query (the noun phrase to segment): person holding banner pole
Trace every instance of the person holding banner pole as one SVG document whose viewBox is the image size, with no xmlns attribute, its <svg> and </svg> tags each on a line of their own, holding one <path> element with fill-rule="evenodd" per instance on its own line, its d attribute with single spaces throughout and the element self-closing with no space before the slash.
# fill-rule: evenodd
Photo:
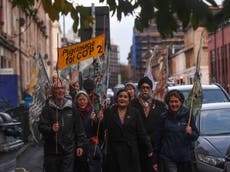
<svg viewBox="0 0 230 172">
<path fill-rule="evenodd" d="M 83 86 L 84 90 L 86 91 L 89 96 L 89 101 L 91 104 L 95 113 L 98 113 L 101 108 L 100 96 L 95 93 L 94 91 L 95 87 L 96 87 L 95 82 L 93 79 L 89 78 L 88 77 L 85 81 L 84 79 Z"/>
<path fill-rule="evenodd" d="M 160 166 L 163 172 L 192 172 L 192 156 L 193 142 L 199 137 L 199 132 L 195 124 L 194 116 L 192 116 L 191 120 L 188 124 L 190 109 L 183 105 L 185 99 L 183 94 L 178 90 L 172 90 L 167 93 L 165 97 L 165 101 L 168 106 L 168 110 L 164 113 L 161 116 L 158 129 L 156 133 L 156 152 L 160 160 Z"/>
<path fill-rule="evenodd" d="M 74 168 L 74 164 L 75 154 L 78 156 L 82 156 L 83 152 L 82 148 L 85 143 L 85 133 L 81 122 L 80 117 L 73 109 L 72 100 L 65 98 L 65 88 L 60 78 L 53 78 L 53 83 L 51 89 L 52 94 L 47 101 L 41 113 L 39 122 L 38 127 L 43 137 L 44 143 L 44 167 L 46 172 L 73 172 Z M 75 148 L 77 143 L 77 149 Z"/>
<path fill-rule="evenodd" d="M 76 162 L 75 171 L 78 172 L 101 172 L 102 157 L 102 153 L 100 148 L 98 144 L 98 128 L 100 124 L 100 122 L 98 118 L 98 113 L 94 112 L 93 106 L 90 102 L 90 100 L 89 96 L 85 91 L 81 90 L 76 94 L 75 98 L 76 112 L 80 114 L 81 120 L 83 124 L 86 134 L 87 138 L 87 144 L 84 145 L 84 151 L 83 156 L 79 157 L 76 157 Z"/>
</svg>

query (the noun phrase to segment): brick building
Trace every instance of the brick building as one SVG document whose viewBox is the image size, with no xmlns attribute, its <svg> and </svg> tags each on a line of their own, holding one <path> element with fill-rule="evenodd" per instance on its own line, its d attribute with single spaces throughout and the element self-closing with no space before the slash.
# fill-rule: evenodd
<svg viewBox="0 0 230 172">
<path fill-rule="evenodd" d="M 210 75 L 209 77 L 211 82 L 216 82 L 220 84 L 230 93 L 230 68 L 229 70 L 230 62 L 230 36 L 229 38 L 230 30 L 230 24 L 229 20 L 225 22 L 224 22 L 215 33 L 210 33 L 209 36 L 208 44 L 209 68 Z"/>
</svg>

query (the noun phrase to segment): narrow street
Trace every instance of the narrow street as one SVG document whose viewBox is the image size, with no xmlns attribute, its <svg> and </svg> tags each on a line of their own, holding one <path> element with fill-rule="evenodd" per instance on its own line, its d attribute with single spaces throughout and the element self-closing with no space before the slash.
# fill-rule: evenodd
<svg viewBox="0 0 230 172">
<path fill-rule="evenodd" d="M 39 145 L 32 143 L 28 143 L 30 144 L 25 145 L 25 147 L 21 149 L 18 153 L 17 159 L 16 162 L 16 172 L 42 172 L 43 170 L 43 147 Z"/>
</svg>

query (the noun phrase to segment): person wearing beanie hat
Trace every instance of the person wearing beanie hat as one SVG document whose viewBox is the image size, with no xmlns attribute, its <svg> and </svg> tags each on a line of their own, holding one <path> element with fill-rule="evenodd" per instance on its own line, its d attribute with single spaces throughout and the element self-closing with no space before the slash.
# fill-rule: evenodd
<svg viewBox="0 0 230 172">
<path fill-rule="evenodd" d="M 145 83 L 149 85 L 152 90 L 153 85 L 152 81 L 146 76 L 142 78 L 141 78 L 138 83 L 138 88 L 139 90 L 141 86 Z"/>
<path fill-rule="evenodd" d="M 125 84 L 125 89 L 127 90 L 131 97 L 131 101 L 132 100 L 136 97 L 136 89 L 135 85 L 131 82 L 129 82 Z"/>
<path fill-rule="evenodd" d="M 95 89 L 95 83 L 93 79 L 89 78 L 87 78 L 83 83 L 83 87 L 87 92 Z"/>
<path fill-rule="evenodd" d="M 153 85 L 151 80 L 147 77 L 145 76 L 139 80 L 138 85 L 139 95 L 135 99 L 131 101 L 131 106 L 135 107 L 139 112 L 142 118 L 144 125 L 145 128 L 151 140 L 151 142 L 154 147 L 155 144 L 155 138 L 154 136 L 156 131 L 159 126 L 159 121 L 161 113 L 162 113 L 166 111 L 166 105 L 162 102 L 156 99 L 152 98 L 152 89 Z M 140 155 L 141 165 L 142 171 L 148 172 L 152 172 L 152 170 L 144 153 L 141 150 Z"/>
<path fill-rule="evenodd" d="M 96 112 L 99 112 L 100 108 L 101 108 L 100 103 L 100 99 L 99 95 L 97 95 L 94 91 L 95 87 L 95 83 L 93 79 L 89 78 L 88 77 L 85 81 L 84 79 L 83 86 L 84 90 L 86 91 L 89 96 L 90 100 L 90 102 Z"/>
<path fill-rule="evenodd" d="M 75 96 L 80 89 L 80 82 L 78 81 L 76 81 L 72 83 L 69 85 L 69 93 L 72 98 L 73 102 L 75 97 Z"/>
<path fill-rule="evenodd" d="M 164 170 L 162 171 L 169 172 L 173 171 L 177 172 L 184 171 L 188 172 L 192 172 L 193 154 L 192 150 L 193 142 L 197 140 L 199 135 L 199 132 L 196 126 L 195 121 L 193 115 L 191 117 L 190 124 L 188 121 L 190 113 L 190 109 L 183 105 L 184 101 L 184 97 L 182 93 L 178 90 L 172 90 L 167 93 L 165 97 L 165 101 L 168 106 L 168 110 L 163 114 L 161 115 L 158 129 L 155 136 L 156 138 L 156 145 L 158 156 L 160 159 L 160 165 Z"/>
<path fill-rule="evenodd" d="M 88 100 L 89 100 L 89 96 L 86 91 L 82 90 L 80 90 L 80 92 L 79 90 L 75 96 L 74 102 L 76 102 L 76 101 L 81 94 L 85 95 L 87 99 Z"/>
<path fill-rule="evenodd" d="M 83 150 L 83 152 L 87 152 L 81 157 L 76 157 L 76 162 L 75 171 L 83 172 L 87 171 L 88 172 L 101 172 L 101 167 L 102 153 L 98 145 L 97 135 L 98 131 L 97 132 L 99 120 L 98 118 L 98 114 L 94 109 L 91 103 L 90 102 L 90 98 L 86 91 L 81 90 L 76 94 L 75 98 L 76 112 L 80 114 L 81 120 L 83 124 L 83 126 L 85 130 L 88 142 L 84 145 Z"/>
</svg>

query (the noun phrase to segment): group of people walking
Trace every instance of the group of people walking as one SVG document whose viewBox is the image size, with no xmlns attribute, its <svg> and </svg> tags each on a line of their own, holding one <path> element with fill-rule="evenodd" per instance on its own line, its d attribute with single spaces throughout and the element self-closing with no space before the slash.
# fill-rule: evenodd
<svg viewBox="0 0 230 172">
<path fill-rule="evenodd" d="M 95 86 L 93 80 L 88 79 L 83 82 L 83 90 L 71 91 L 71 96 L 66 96 L 64 84 L 59 78 L 53 79 L 52 94 L 48 99 L 40 115 L 39 130 L 43 136 L 44 146 L 44 166 L 45 172 L 152 172 L 156 171 L 167 172 L 175 172 L 192 171 L 192 142 L 198 138 L 199 134 L 194 121 L 193 116 L 188 124 L 189 113 L 189 109 L 183 105 L 184 95 L 177 90 L 173 90 L 167 93 L 164 102 L 152 98 L 152 82 L 147 76 L 138 81 L 138 96 L 136 93 L 135 86 L 131 83 L 127 83 L 124 89 L 120 89 L 116 95 L 116 101 L 109 106 L 104 106 L 100 105 L 99 97 L 93 91 Z"/>
</svg>

